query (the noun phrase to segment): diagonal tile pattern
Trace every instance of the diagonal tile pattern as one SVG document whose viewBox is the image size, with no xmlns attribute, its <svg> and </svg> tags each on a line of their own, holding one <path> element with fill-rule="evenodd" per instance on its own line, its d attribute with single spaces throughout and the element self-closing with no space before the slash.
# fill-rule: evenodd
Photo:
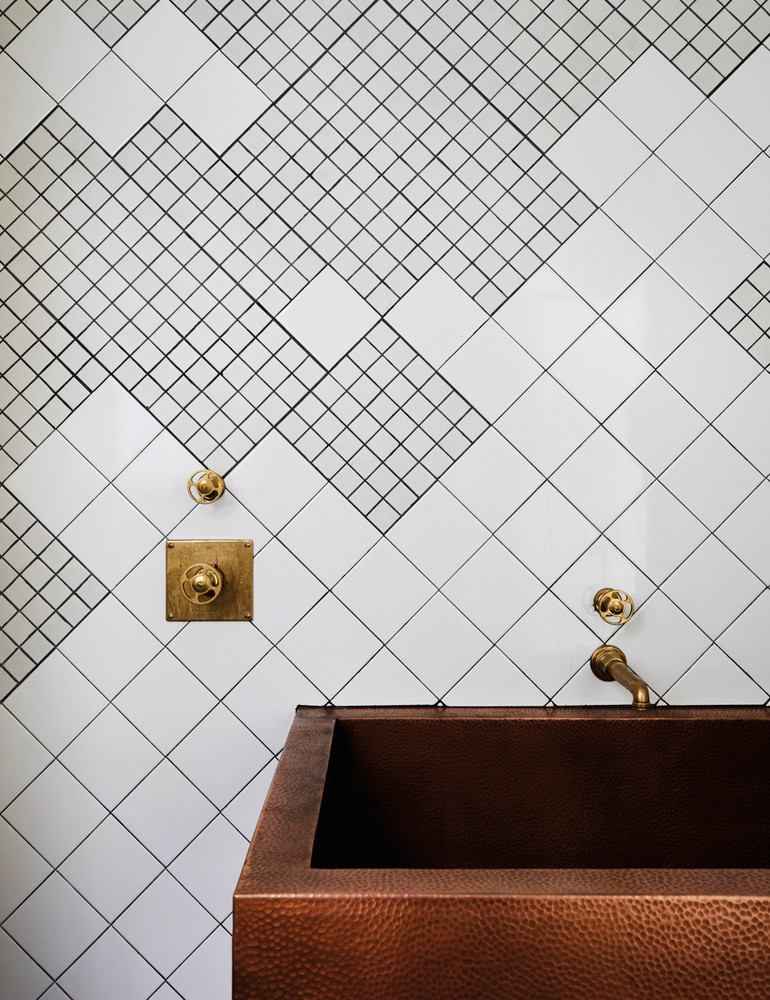
<svg viewBox="0 0 770 1000">
<path fill-rule="evenodd" d="M 768 3 L 746 2 L 501 3 L 274 0 L 10 0 L 0 14 L 0 245 L 2 611 L 0 837 L 14 872 L 0 924 L 0 992 L 22 1000 L 102 1000 L 104 976 L 121 970 L 115 997 L 227 1000 L 231 886 L 297 703 L 575 704 L 617 698 L 584 669 L 592 647 L 611 636 L 589 607 L 597 585 L 622 584 L 642 608 L 619 641 L 665 703 L 768 701 L 770 678 L 761 650 L 770 581 L 767 535 L 770 326 L 767 205 L 770 63 Z M 255 539 L 255 620 L 218 628 L 167 623 L 162 615 L 163 535 Z M 214 507 L 192 510 L 183 483 L 203 463 L 227 475 L 228 493 Z"/>
</svg>

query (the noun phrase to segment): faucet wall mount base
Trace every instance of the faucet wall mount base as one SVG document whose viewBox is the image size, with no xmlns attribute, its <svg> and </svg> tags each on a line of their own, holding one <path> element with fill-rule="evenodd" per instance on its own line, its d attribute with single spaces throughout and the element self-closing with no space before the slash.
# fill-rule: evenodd
<svg viewBox="0 0 770 1000">
<path fill-rule="evenodd" d="M 253 614 L 253 541 L 246 539 L 168 540 L 166 544 L 166 619 L 170 621 L 251 621 Z"/>
</svg>

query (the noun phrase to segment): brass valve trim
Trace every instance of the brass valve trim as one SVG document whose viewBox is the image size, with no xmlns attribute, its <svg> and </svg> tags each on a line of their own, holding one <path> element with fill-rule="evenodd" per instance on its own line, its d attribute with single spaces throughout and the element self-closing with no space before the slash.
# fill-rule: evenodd
<svg viewBox="0 0 770 1000">
<path fill-rule="evenodd" d="M 198 504 L 209 504 L 220 498 L 225 491 L 225 484 L 223 478 L 211 470 L 199 469 L 188 479 L 187 490 L 191 499 Z M 196 475 L 200 478 L 195 479 Z"/>
<path fill-rule="evenodd" d="M 606 623 L 614 625 L 620 625 L 630 620 L 634 613 L 634 604 L 632 598 L 627 593 L 611 588 L 603 588 L 597 592 L 594 598 L 594 608 Z"/>
<path fill-rule="evenodd" d="M 247 539 L 168 540 L 166 544 L 166 620 L 171 621 L 251 621 L 253 614 L 253 542 Z M 200 576 L 200 591 L 195 585 Z"/>
</svg>

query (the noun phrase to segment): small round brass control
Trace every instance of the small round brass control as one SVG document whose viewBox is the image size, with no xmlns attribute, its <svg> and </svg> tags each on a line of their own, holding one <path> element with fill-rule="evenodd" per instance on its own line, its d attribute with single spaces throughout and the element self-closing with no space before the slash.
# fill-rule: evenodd
<svg viewBox="0 0 770 1000">
<path fill-rule="evenodd" d="M 193 604 L 202 605 L 210 604 L 218 597 L 224 586 L 224 578 L 220 570 L 213 566 L 203 563 L 197 563 L 187 568 L 182 574 L 180 584 L 182 593 L 186 600 Z"/>
<path fill-rule="evenodd" d="M 601 616 L 605 622 L 614 625 L 621 625 L 628 621 L 634 613 L 634 606 L 632 598 L 627 593 L 611 588 L 604 588 L 596 593 L 594 600 L 594 608 Z"/>
<path fill-rule="evenodd" d="M 221 497 L 225 491 L 225 484 L 223 478 L 211 470 L 202 469 L 196 471 L 189 479 L 187 485 L 188 494 L 196 503 L 203 504 L 212 503 Z M 196 480 L 195 476 L 200 477 Z"/>
</svg>

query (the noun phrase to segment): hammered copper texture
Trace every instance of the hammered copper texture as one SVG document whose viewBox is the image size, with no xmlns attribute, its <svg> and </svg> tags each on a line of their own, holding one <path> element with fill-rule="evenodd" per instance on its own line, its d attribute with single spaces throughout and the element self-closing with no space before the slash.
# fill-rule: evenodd
<svg viewBox="0 0 770 1000">
<path fill-rule="evenodd" d="M 435 745 L 449 773 L 491 768 L 492 758 L 477 757 L 472 747 L 487 743 L 486 729 L 501 736 L 496 752 L 503 758 L 516 728 L 527 735 L 570 721 L 594 740 L 596 726 L 616 727 L 630 746 L 661 747 L 661 759 L 645 761 L 653 773 L 683 782 L 686 770 L 671 765 L 688 748 L 695 779 L 707 794 L 709 774 L 733 785 L 759 816 L 758 800 L 749 794 L 755 781 L 770 769 L 768 709 L 675 709 L 642 718 L 627 710 L 299 709 L 236 891 L 234 914 L 234 1000 L 376 1000 L 440 998 L 478 1000 L 754 1000 L 770 998 L 770 874 L 758 826 L 750 853 L 756 867 L 502 867 L 406 868 L 318 867 L 311 864 L 335 729 L 388 720 L 390 736 L 405 739 L 418 725 L 439 721 L 447 728 Z M 692 843 L 696 858 L 730 848 L 727 829 L 740 839 L 741 815 L 724 816 L 731 794 L 723 788 L 717 838 L 705 831 L 702 845 Z M 377 755 L 400 761 L 405 748 L 384 746 L 385 726 L 374 741 Z M 413 805 L 407 795 L 398 811 L 397 797 L 385 798 L 387 809 L 397 811 L 406 830 Z M 477 827 L 498 837 L 490 816 L 476 815 Z M 484 739 L 469 738 L 468 720 L 476 721 Z M 586 830 L 597 829 L 607 820 L 593 821 L 587 808 Z M 424 753 L 427 745 L 414 735 L 409 746 Z M 657 822 L 680 814 L 662 806 Z M 560 832 L 565 824 L 557 816 L 547 829 Z M 644 848 L 644 835 L 636 834 L 635 849 Z M 741 759 L 741 769 L 719 764 Z M 706 822 L 710 811 L 702 806 L 699 822 Z M 509 792 L 502 782 L 496 790 L 501 798 Z M 492 814 L 507 821 L 509 814 L 491 809 Z M 501 764 L 499 774 L 510 777 L 511 769 Z M 495 787 L 484 779 L 485 796 Z M 673 785 L 664 804 L 677 796 Z M 676 728 L 687 738 L 677 743 Z"/>
</svg>

